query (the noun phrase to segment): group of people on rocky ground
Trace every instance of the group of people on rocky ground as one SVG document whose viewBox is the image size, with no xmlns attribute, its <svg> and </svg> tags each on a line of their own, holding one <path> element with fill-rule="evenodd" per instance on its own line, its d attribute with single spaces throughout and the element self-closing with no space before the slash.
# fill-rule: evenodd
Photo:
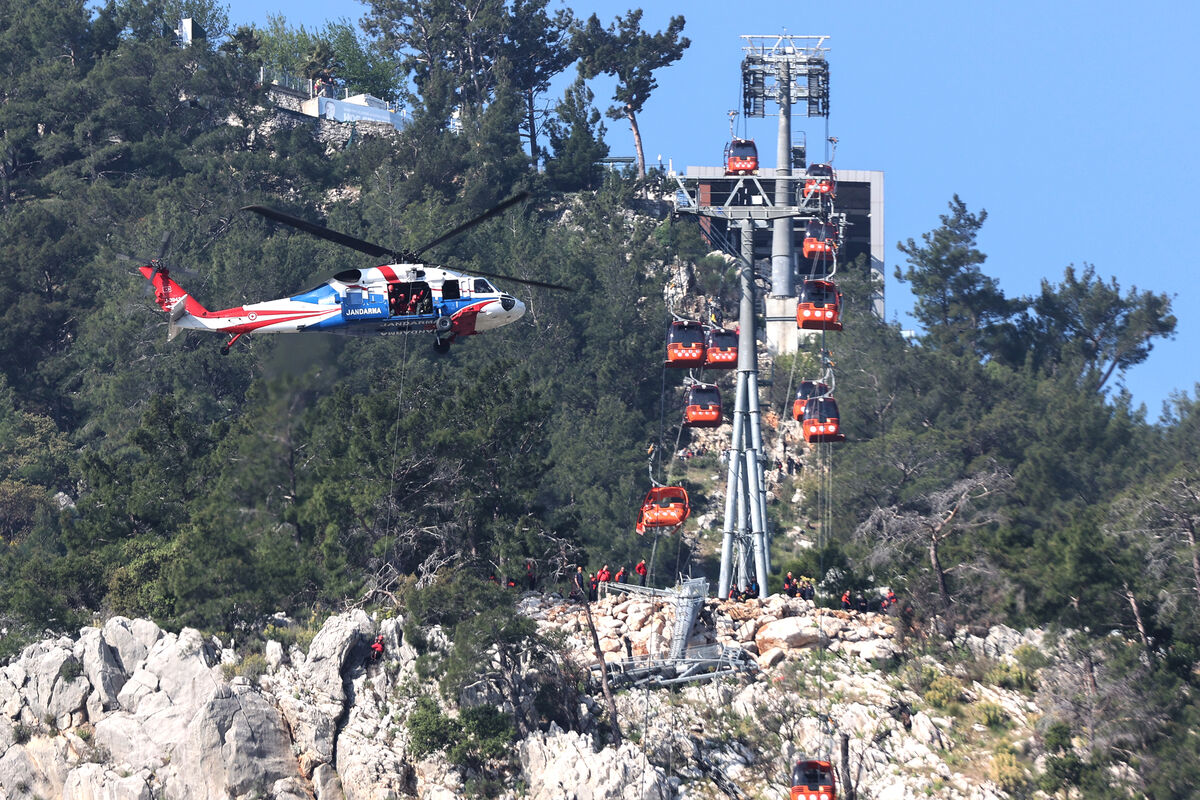
<svg viewBox="0 0 1200 800">
<path fill-rule="evenodd" d="M 611 583 L 623 584 L 631 582 L 629 571 L 623 564 L 613 573 L 608 564 L 604 564 L 598 571 L 585 573 L 582 565 L 577 565 L 572 577 L 572 583 L 570 595 L 573 600 L 592 602 L 597 599 L 604 586 Z M 644 560 L 640 560 L 632 570 L 639 585 L 646 586 L 648 570 Z"/>
<path fill-rule="evenodd" d="M 570 598 L 580 602 L 595 602 L 607 585 L 631 583 L 630 571 L 623 564 L 614 572 L 605 564 L 596 572 L 585 572 L 583 565 L 577 565 L 571 579 Z M 868 601 L 862 592 L 854 593 L 847 588 L 841 596 L 841 608 L 846 611 L 855 610 L 862 612 L 877 610 L 886 613 L 899 602 L 894 591 L 889 589 L 884 597 L 877 601 Z M 814 579 L 803 576 L 797 578 L 789 570 L 783 579 L 782 592 L 790 598 L 800 598 L 814 602 L 815 594 Z M 493 583 L 515 589 L 520 588 L 536 591 L 538 581 L 533 561 L 525 561 L 525 577 L 519 581 L 511 576 L 500 581 L 493 572 L 487 579 Z M 752 580 L 744 587 L 733 583 L 726 599 L 732 601 L 744 601 L 761 597 L 761 590 L 756 580 Z M 632 570 L 633 582 L 646 587 L 648 570 L 644 559 L 638 561 Z"/>
</svg>

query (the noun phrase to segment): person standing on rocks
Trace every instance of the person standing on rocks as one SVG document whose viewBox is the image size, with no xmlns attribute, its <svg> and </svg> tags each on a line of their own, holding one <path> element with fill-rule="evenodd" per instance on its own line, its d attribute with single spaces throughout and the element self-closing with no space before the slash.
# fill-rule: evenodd
<svg viewBox="0 0 1200 800">
<path fill-rule="evenodd" d="M 851 610 L 851 591 L 848 589 L 844 591 L 841 600 L 842 610 L 847 611 Z"/>
<path fill-rule="evenodd" d="M 576 570 L 572 577 L 572 597 L 578 598 L 582 602 L 586 602 L 588 598 L 586 580 L 581 565 L 577 565 Z"/>
<path fill-rule="evenodd" d="M 639 561 L 635 567 L 635 572 L 640 578 L 640 586 L 646 586 L 647 576 L 647 568 L 644 559 Z"/>
<path fill-rule="evenodd" d="M 613 579 L 615 583 L 626 583 L 626 579 L 627 573 L 625 567 L 621 566 L 618 570 L 616 574 Z"/>
<path fill-rule="evenodd" d="M 788 572 L 783 582 L 783 592 L 790 598 L 794 598 L 797 594 L 797 587 L 796 582 L 791 572 Z"/>
</svg>

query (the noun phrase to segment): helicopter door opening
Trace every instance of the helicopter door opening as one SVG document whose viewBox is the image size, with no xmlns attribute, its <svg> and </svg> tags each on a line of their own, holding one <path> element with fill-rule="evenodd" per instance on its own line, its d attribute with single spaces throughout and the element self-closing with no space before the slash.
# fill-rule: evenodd
<svg viewBox="0 0 1200 800">
<path fill-rule="evenodd" d="M 425 314 L 433 314 L 433 302 L 429 284 L 423 281 L 407 283 L 401 282 L 389 284 L 389 304 L 392 317 L 399 316 Z"/>
<path fill-rule="evenodd" d="M 369 292 L 360 288 L 348 288 L 342 304 L 342 316 L 347 319 L 364 319 L 386 317 L 388 313 L 388 307 L 383 295 Z"/>
<path fill-rule="evenodd" d="M 442 285 L 442 300 L 456 300 L 461 299 L 460 285 L 458 280 L 446 279 Z"/>
</svg>

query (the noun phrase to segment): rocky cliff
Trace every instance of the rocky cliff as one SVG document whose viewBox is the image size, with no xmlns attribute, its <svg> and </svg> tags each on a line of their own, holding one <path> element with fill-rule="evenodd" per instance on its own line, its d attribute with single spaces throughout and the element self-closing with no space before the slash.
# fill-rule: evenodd
<svg viewBox="0 0 1200 800">
<path fill-rule="evenodd" d="M 709 602 L 693 634 L 693 645 L 721 643 L 748 651 L 758 666 L 733 679 L 617 693 L 622 744 L 606 744 L 602 705 L 585 697 L 578 730 L 541 729 L 514 743 L 501 796 L 538 798 L 691 798 L 724 796 L 714 777 L 751 796 L 787 797 L 789 765 L 802 755 L 830 755 L 841 767 L 840 736 L 848 735 L 846 766 L 860 796 L 895 800 L 929 796 L 972 798 L 1002 797 L 1025 786 L 1037 767 L 1036 708 L 1029 678 L 1014 656 L 1048 649 L 1040 634 L 997 628 L 974 637 L 964 630 L 943 658 L 917 654 L 898 639 L 895 622 L 886 616 L 817 609 L 805 601 L 778 596 L 744 603 Z M 440 753 L 416 756 L 406 720 L 421 697 L 437 697 L 432 685 L 418 675 L 416 650 L 403 638 L 400 618 L 376 619 L 356 609 L 327 619 L 306 650 L 273 640 L 249 659 L 192 629 L 167 633 L 152 622 L 115 617 L 74 637 L 49 638 L 31 645 L 0 670 L 0 798 L 63 798 L 119 800 L 249 798 L 458 798 L 484 791 Z M 605 660 L 620 662 L 663 654 L 672 622 L 670 605 L 614 595 L 591 605 Z M 587 665 L 595 660 L 581 606 L 528 592 L 518 606 L 547 633 L 559 633 L 570 658 Z M 371 662 L 367 645 L 380 632 L 385 637 L 385 658 Z"/>
</svg>

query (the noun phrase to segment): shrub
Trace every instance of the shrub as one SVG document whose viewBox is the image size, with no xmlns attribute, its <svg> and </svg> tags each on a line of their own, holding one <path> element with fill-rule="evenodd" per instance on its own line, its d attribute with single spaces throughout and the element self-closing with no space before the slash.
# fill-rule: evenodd
<svg viewBox="0 0 1200 800">
<path fill-rule="evenodd" d="M 994 755 L 989 768 L 989 777 L 1001 790 L 1011 795 L 1022 795 L 1027 781 L 1026 774 L 1013 753 L 1002 752 Z"/>
<path fill-rule="evenodd" d="M 1027 673 L 1031 674 L 1044 667 L 1050 663 L 1050 659 L 1043 653 L 1035 647 L 1028 645 L 1020 645 L 1014 651 L 1013 655 L 1017 662 Z"/>
<path fill-rule="evenodd" d="M 261 677 L 269 671 L 269 667 L 264 656 L 256 653 L 246 656 L 237 667 L 237 674 L 248 679 L 252 682 L 257 682 Z"/>
<path fill-rule="evenodd" d="M 1009 717 L 999 705 L 989 702 L 981 702 L 975 705 L 975 712 L 980 722 L 990 728 L 996 729 L 1001 728 L 1006 728 L 1009 724 Z"/>
<path fill-rule="evenodd" d="M 931 705 L 941 708 L 945 708 L 962 700 L 962 686 L 958 679 L 947 675 L 940 675 L 933 679 L 923 696 L 925 701 Z"/>
<path fill-rule="evenodd" d="M 427 697 L 418 698 L 415 709 L 408 715 L 406 722 L 410 738 L 410 753 L 415 757 L 419 757 L 442 750 L 458 741 L 459 737 L 459 730 L 457 725 L 442 713 L 433 700 Z"/>
<path fill-rule="evenodd" d="M 984 682 L 1004 688 L 1019 690 L 1031 690 L 1035 688 L 1035 682 L 1029 672 L 1022 667 L 1005 662 L 1001 662 L 992 667 L 984 676 Z"/>
<path fill-rule="evenodd" d="M 70 682 L 79 677 L 83 672 L 83 668 L 80 662 L 74 658 L 69 658 L 61 664 L 58 675 L 61 680 L 65 682 Z"/>
</svg>

